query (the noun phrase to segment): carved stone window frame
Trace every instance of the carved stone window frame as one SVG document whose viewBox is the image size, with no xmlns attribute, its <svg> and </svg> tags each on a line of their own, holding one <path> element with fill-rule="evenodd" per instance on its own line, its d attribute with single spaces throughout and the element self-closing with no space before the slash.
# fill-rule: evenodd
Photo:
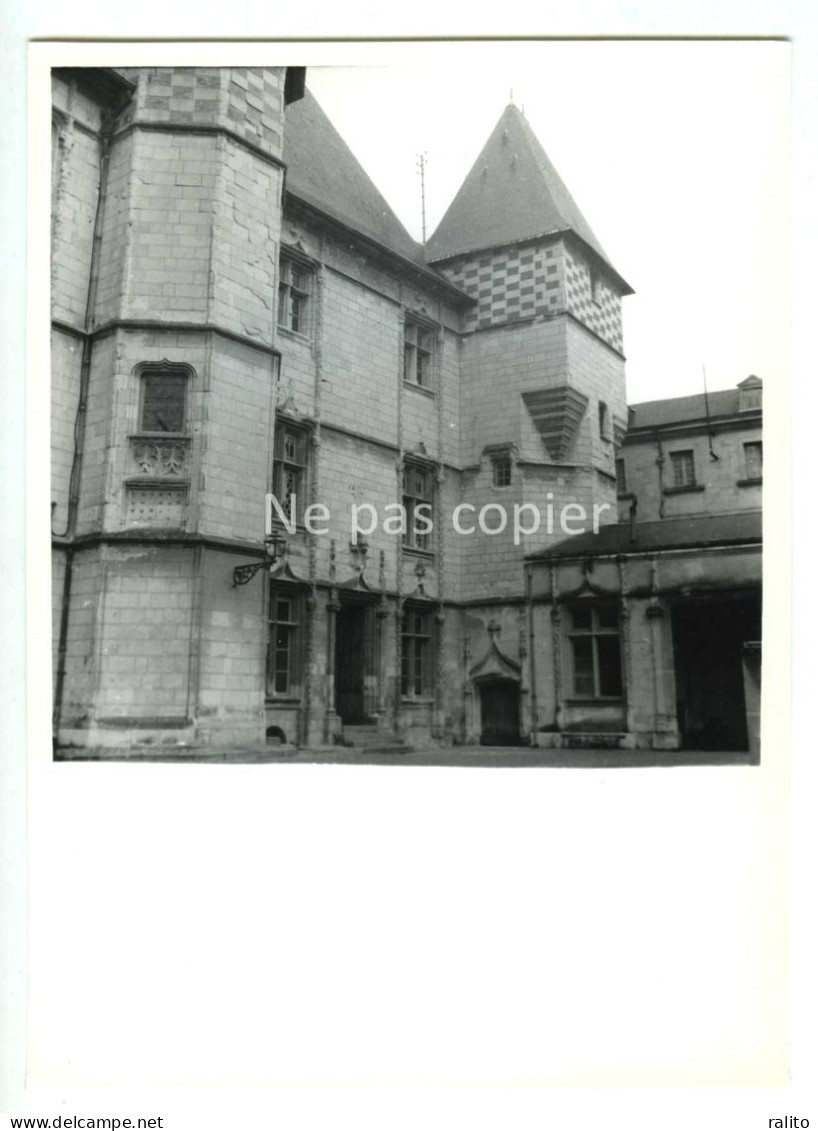
<svg viewBox="0 0 818 1131">
<path fill-rule="evenodd" d="M 437 394 L 438 380 L 438 361 L 440 346 L 440 325 L 430 319 L 411 310 L 406 310 L 403 319 L 402 333 L 403 347 L 402 377 L 404 386 L 433 397 Z"/>
<path fill-rule="evenodd" d="M 133 434 L 135 437 L 146 438 L 151 437 L 163 439 L 168 438 L 189 439 L 191 430 L 191 400 L 189 383 L 197 374 L 191 365 L 181 362 L 171 362 L 166 357 L 157 362 L 140 362 L 134 368 L 133 373 L 138 382 L 138 395 L 136 428 Z M 150 430 L 143 427 L 143 416 L 145 404 L 145 390 L 148 377 L 185 377 L 184 391 L 183 426 L 179 431 Z"/>
<path fill-rule="evenodd" d="M 279 250 L 276 319 L 277 330 L 303 340 L 312 340 L 315 332 L 315 302 L 317 267 L 316 261 L 297 249 L 282 243 Z M 297 325 L 293 326 L 294 319 Z"/>
</svg>

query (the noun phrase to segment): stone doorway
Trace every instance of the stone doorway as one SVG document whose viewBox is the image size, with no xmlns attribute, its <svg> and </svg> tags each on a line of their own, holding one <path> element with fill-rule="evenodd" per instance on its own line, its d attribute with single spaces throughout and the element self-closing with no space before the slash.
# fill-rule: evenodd
<svg viewBox="0 0 818 1131">
<path fill-rule="evenodd" d="M 510 679 L 493 679 L 480 683 L 479 688 L 481 716 L 481 745 L 498 746 L 515 746 L 520 744 L 520 691 L 518 682 Z"/>
<path fill-rule="evenodd" d="M 374 666 L 374 611 L 371 605 L 363 602 L 342 603 L 337 613 L 335 632 L 335 701 L 336 711 L 344 725 L 363 725 L 372 722 L 372 715 L 376 705 L 373 700 L 375 691 Z"/>
</svg>

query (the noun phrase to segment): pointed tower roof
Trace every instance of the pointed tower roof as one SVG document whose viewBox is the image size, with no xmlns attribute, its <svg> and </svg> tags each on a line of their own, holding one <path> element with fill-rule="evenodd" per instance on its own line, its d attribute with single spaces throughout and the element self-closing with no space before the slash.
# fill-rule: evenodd
<svg viewBox="0 0 818 1131">
<path fill-rule="evenodd" d="M 287 106 L 284 133 L 283 158 L 287 166 L 287 191 L 403 257 L 417 264 L 423 264 L 422 246 L 413 240 L 332 124 L 313 95 L 306 88 L 304 98 Z"/>
<path fill-rule="evenodd" d="M 522 113 L 513 104 L 509 104 L 437 228 L 426 245 L 426 259 L 431 263 L 463 254 L 517 243 L 561 232 L 572 232 L 607 266 L 628 294 L 632 290 L 616 271 Z"/>
</svg>

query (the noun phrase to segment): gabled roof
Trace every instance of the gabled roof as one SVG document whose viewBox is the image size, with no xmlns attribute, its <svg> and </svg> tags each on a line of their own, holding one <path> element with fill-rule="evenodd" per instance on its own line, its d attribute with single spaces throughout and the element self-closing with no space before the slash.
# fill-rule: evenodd
<svg viewBox="0 0 818 1131">
<path fill-rule="evenodd" d="M 609 259 L 523 115 L 513 104 L 508 104 L 491 135 L 426 247 L 427 261 L 433 262 L 475 251 L 508 245 L 559 232 L 573 232 L 618 276 Z"/>
<path fill-rule="evenodd" d="M 421 265 L 423 261 L 422 246 L 414 241 L 329 120 L 312 94 L 306 89 L 303 98 L 286 107 L 283 158 L 287 166 L 287 191 L 403 257 Z"/>
<path fill-rule="evenodd" d="M 707 407 L 704 394 L 694 394 L 686 396 L 670 398 L 640 403 L 629 406 L 628 431 L 639 428 L 651 428 L 707 419 Z M 713 392 L 708 395 L 710 420 L 739 413 L 739 389 L 732 389 Z"/>
<path fill-rule="evenodd" d="M 737 415 L 744 412 L 761 412 L 760 407 L 742 409 L 742 393 L 763 388 L 761 378 L 752 375 L 733 389 L 711 392 L 705 397 L 704 393 L 644 402 L 629 406 L 628 413 L 628 431 L 704 421 L 708 418 L 712 421 Z"/>
<path fill-rule="evenodd" d="M 602 526 L 596 534 L 592 532 L 572 536 L 548 548 L 530 555 L 529 559 L 592 557 L 659 551 L 667 549 L 700 548 L 733 544 L 762 543 L 762 516 L 760 511 L 747 510 L 742 512 L 661 520 L 634 524 L 632 535 L 630 523 L 618 523 Z"/>
</svg>

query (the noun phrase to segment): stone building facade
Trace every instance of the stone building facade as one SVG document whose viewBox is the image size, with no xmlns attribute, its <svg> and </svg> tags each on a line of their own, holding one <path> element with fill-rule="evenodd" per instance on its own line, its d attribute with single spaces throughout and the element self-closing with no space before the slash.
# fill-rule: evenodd
<svg viewBox="0 0 818 1131">
<path fill-rule="evenodd" d="M 640 404 L 630 407 L 628 430 L 617 460 L 619 522 L 595 534 L 583 534 L 532 556 L 527 564 L 532 621 L 542 673 L 533 683 L 540 745 L 749 751 L 755 757 L 759 752 L 761 654 L 762 540 L 762 381 L 751 375 L 735 389 Z"/>
<path fill-rule="evenodd" d="M 147 748 L 162 753 L 270 741 L 312 746 L 341 743 L 395 750 L 428 743 L 540 742 L 554 730 L 555 708 L 537 684 L 549 644 L 537 636 L 537 584 L 525 555 L 547 553 L 569 533 L 557 516 L 573 505 L 570 533 L 617 521 L 617 460 L 627 427 L 620 302 L 631 290 L 613 267 L 519 110 L 507 107 L 439 227 L 424 247 L 413 241 L 308 92 L 300 68 L 140 68 L 54 71 L 52 278 L 53 437 L 54 728 L 57 747 Z M 544 518 L 538 531 L 514 537 L 514 505 L 529 530 L 534 509 Z"/>
</svg>

